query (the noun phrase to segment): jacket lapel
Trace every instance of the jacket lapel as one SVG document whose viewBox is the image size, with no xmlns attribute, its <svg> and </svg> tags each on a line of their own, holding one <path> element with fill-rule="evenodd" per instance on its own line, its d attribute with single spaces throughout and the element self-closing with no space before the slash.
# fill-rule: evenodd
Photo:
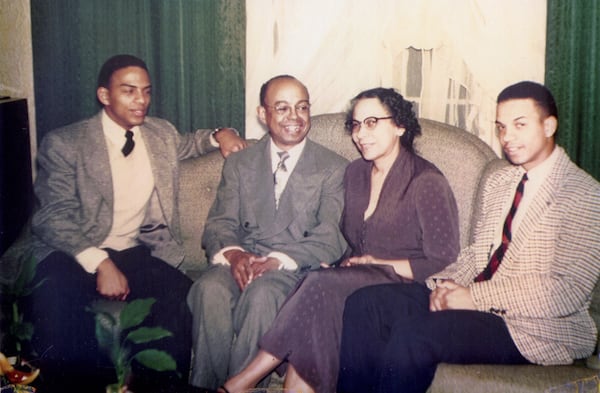
<svg viewBox="0 0 600 393">
<path fill-rule="evenodd" d="M 567 167 L 568 159 L 565 154 L 561 154 L 554 165 L 550 174 L 540 187 L 535 197 L 532 201 L 518 229 L 511 240 L 511 244 L 507 250 L 507 257 L 510 258 L 514 252 L 517 256 L 520 250 L 525 247 L 529 239 L 529 235 L 533 233 L 556 200 L 557 192 L 560 188 L 561 180 L 564 176 L 564 172 Z"/>
<path fill-rule="evenodd" d="M 102 111 L 99 114 L 91 118 L 87 124 L 80 145 L 80 149 L 83 158 L 82 160 L 86 173 L 93 182 L 97 183 L 98 187 L 102 196 L 108 203 L 112 210 L 113 204 L 113 192 L 112 175 L 107 148 L 101 121 Z"/>
<path fill-rule="evenodd" d="M 491 246 L 498 247 L 496 243 L 499 227 L 503 225 L 506 218 L 506 213 L 505 208 L 507 199 L 511 197 L 512 190 L 516 189 L 517 185 L 521 178 L 523 173 L 518 167 L 511 165 L 510 169 L 506 172 L 497 175 L 498 179 L 494 182 L 489 182 L 485 192 L 489 196 L 489 200 L 485 206 L 486 210 L 484 213 L 485 220 L 481 226 L 483 229 L 476 244 L 480 245 L 476 249 L 476 270 L 479 272 L 483 270 L 489 262 L 491 254 L 494 250 Z M 508 246 L 506 257 L 511 251 L 511 246 Z M 518 236 L 513 236 L 513 240 L 517 240 Z M 481 201 L 476 202 L 481 204 Z"/>
<path fill-rule="evenodd" d="M 243 202 L 250 204 L 250 210 L 256 212 L 259 227 L 263 229 L 261 233 L 256 234 L 257 238 L 268 238 L 278 234 L 287 229 L 293 221 L 304 209 L 307 201 L 313 198 L 321 183 L 321 174 L 316 170 L 313 141 L 308 140 L 300 158 L 293 171 L 280 198 L 279 208 L 275 210 L 274 189 L 273 180 L 271 174 L 270 139 L 267 134 L 259 143 L 263 145 L 260 149 L 261 153 L 260 158 L 252 160 L 240 168 L 240 176 L 244 179 L 245 194 L 255 196 L 249 201 Z"/>
<path fill-rule="evenodd" d="M 172 181 L 177 179 L 176 172 L 174 174 L 176 163 L 172 161 L 166 153 L 168 149 L 160 135 L 161 131 L 145 123 L 140 127 L 150 162 L 156 191 L 160 200 L 163 213 L 169 225 L 171 225 L 173 216 L 174 203 L 164 203 L 164 201 L 175 201 L 174 189 Z"/>
<path fill-rule="evenodd" d="M 303 210 L 308 202 L 314 195 L 320 185 L 321 179 L 321 174 L 316 170 L 314 152 L 314 147 L 311 141 L 308 139 L 306 145 L 291 175 L 281 196 L 278 209 L 275 214 L 275 221 L 271 228 L 268 235 L 273 235 L 284 231 Z"/>
<path fill-rule="evenodd" d="M 253 196 L 247 200 L 241 202 L 247 204 L 249 211 L 255 212 L 258 226 L 266 231 L 270 231 L 275 220 L 275 211 L 274 188 L 273 179 L 271 173 L 270 142 L 270 137 L 267 135 L 258 142 L 258 146 L 259 153 L 255 158 L 242 163 L 239 168 L 242 181 L 242 185 L 245 189 L 242 194 Z"/>
</svg>

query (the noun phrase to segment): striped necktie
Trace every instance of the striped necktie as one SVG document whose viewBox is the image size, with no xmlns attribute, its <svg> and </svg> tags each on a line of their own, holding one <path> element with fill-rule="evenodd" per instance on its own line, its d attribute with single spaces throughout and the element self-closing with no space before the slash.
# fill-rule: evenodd
<svg viewBox="0 0 600 393">
<path fill-rule="evenodd" d="M 285 185 L 283 179 L 284 174 L 287 170 L 285 162 L 289 157 L 289 153 L 286 151 L 277 152 L 278 156 L 279 154 L 280 159 L 273 174 L 274 179 L 274 183 L 275 197 L 276 206 L 278 206 L 279 199 L 283 190 Z"/>
<path fill-rule="evenodd" d="M 473 281 L 478 282 L 488 280 L 491 278 L 498 268 L 508 247 L 512 237 L 511 228 L 513 220 L 519 204 L 522 198 L 524 190 L 524 183 L 528 180 L 526 172 L 518 185 L 518 186 L 510 209 L 503 226 L 502 239 L 501 243 L 493 254 L 487 266 Z"/>
</svg>

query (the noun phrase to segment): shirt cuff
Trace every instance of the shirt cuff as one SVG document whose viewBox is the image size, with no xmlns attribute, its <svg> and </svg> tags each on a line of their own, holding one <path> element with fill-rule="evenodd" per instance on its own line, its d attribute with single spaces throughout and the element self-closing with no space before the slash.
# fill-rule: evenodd
<svg viewBox="0 0 600 393">
<path fill-rule="evenodd" d="M 298 266 L 294 259 L 283 253 L 279 252 L 271 252 L 266 256 L 278 259 L 280 261 L 279 270 L 288 270 L 293 271 L 297 270 Z"/>
<path fill-rule="evenodd" d="M 212 146 L 217 148 L 221 146 L 220 145 L 215 136 L 218 132 L 224 129 L 229 129 L 233 131 L 239 136 L 239 132 L 234 128 L 228 127 L 218 127 L 213 130 L 210 135 L 209 140 Z"/>
<path fill-rule="evenodd" d="M 237 250 L 244 251 L 244 249 L 238 246 L 229 246 L 222 249 L 217 253 L 213 256 L 212 263 L 215 264 L 220 264 L 222 265 L 229 266 L 230 264 L 226 257 L 225 258 L 224 253 L 230 250 Z"/>
<path fill-rule="evenodd" d="M 217 148 L 220 146 L 218 142 L 215 137 L 215 134 L 219 131 L 218 127 L 217 129 L 213 130 L 213 132 L 211 132 L 209 139 L 210 143 L 213 147 Z"/>
<path fill-rule="evenodd" d="M 100 263 L 109 257 L 108 253 L 101 249 L 94 247 L 89 247 L 75 256 L 75 258 L 79 264 L 83 267 L 85 271 L 92 274 L 95 273 Z"/>
</svg>

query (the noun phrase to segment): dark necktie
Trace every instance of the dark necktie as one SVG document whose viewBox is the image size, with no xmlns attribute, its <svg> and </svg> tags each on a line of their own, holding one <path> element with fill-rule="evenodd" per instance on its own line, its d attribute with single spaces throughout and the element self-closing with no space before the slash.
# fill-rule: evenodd
<svg viewBox="0 0 600 393">
<path fill-rule="evenodd" d="M 283 182 L 281 178 L 284 172 L 287 172 L 287 168 L 285 162 L 289 157 L 289 153 L 286 151 L 277 152 L 278 156 L 279 154 L 280 159 L 273 174 L 274 180 L 275 195 L 276 207 L 278 204 L 279 198 L 283 190 Z"/>
<path fill-rule="evenodd" d="M 128 156 L 132 151 L 134 147 L 135 143 L 133 140 L 133 132 L 129 130 L 127 130 L 125 134 L 126 140 L 125 144 L 124 145 L 121 150 L 124 156 Z"/>
<path fill-rule="evenodd" d="M 508 214 L 504 223 L 501 243 L 492 256 L 487 266 L 474 280 L 476 282 L 487 280 L 491 278 L 498 268 L 507 249 L 512 237 L 511 228 L 513 220 L 519 204 L 522 198 L 524 190 L 524 184 L 528 179 L 526 174 L 524 174 L 517 188 L 513 202 Z"/>
</svg>

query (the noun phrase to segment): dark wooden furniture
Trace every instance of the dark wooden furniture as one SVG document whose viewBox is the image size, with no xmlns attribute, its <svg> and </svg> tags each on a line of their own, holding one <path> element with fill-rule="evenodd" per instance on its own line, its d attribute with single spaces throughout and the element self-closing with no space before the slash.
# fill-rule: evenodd
<svg viewBox="0 0 600 393">
<path fill-rule="evenodd" d="M 28 111 L 26 99 L 17 99 L 7 98 L 0 100 L 0 256 L 16 240 L 29 218 L 33 208 L 34 201 L 32 181 L 31 158 Z"/>
</svg>

